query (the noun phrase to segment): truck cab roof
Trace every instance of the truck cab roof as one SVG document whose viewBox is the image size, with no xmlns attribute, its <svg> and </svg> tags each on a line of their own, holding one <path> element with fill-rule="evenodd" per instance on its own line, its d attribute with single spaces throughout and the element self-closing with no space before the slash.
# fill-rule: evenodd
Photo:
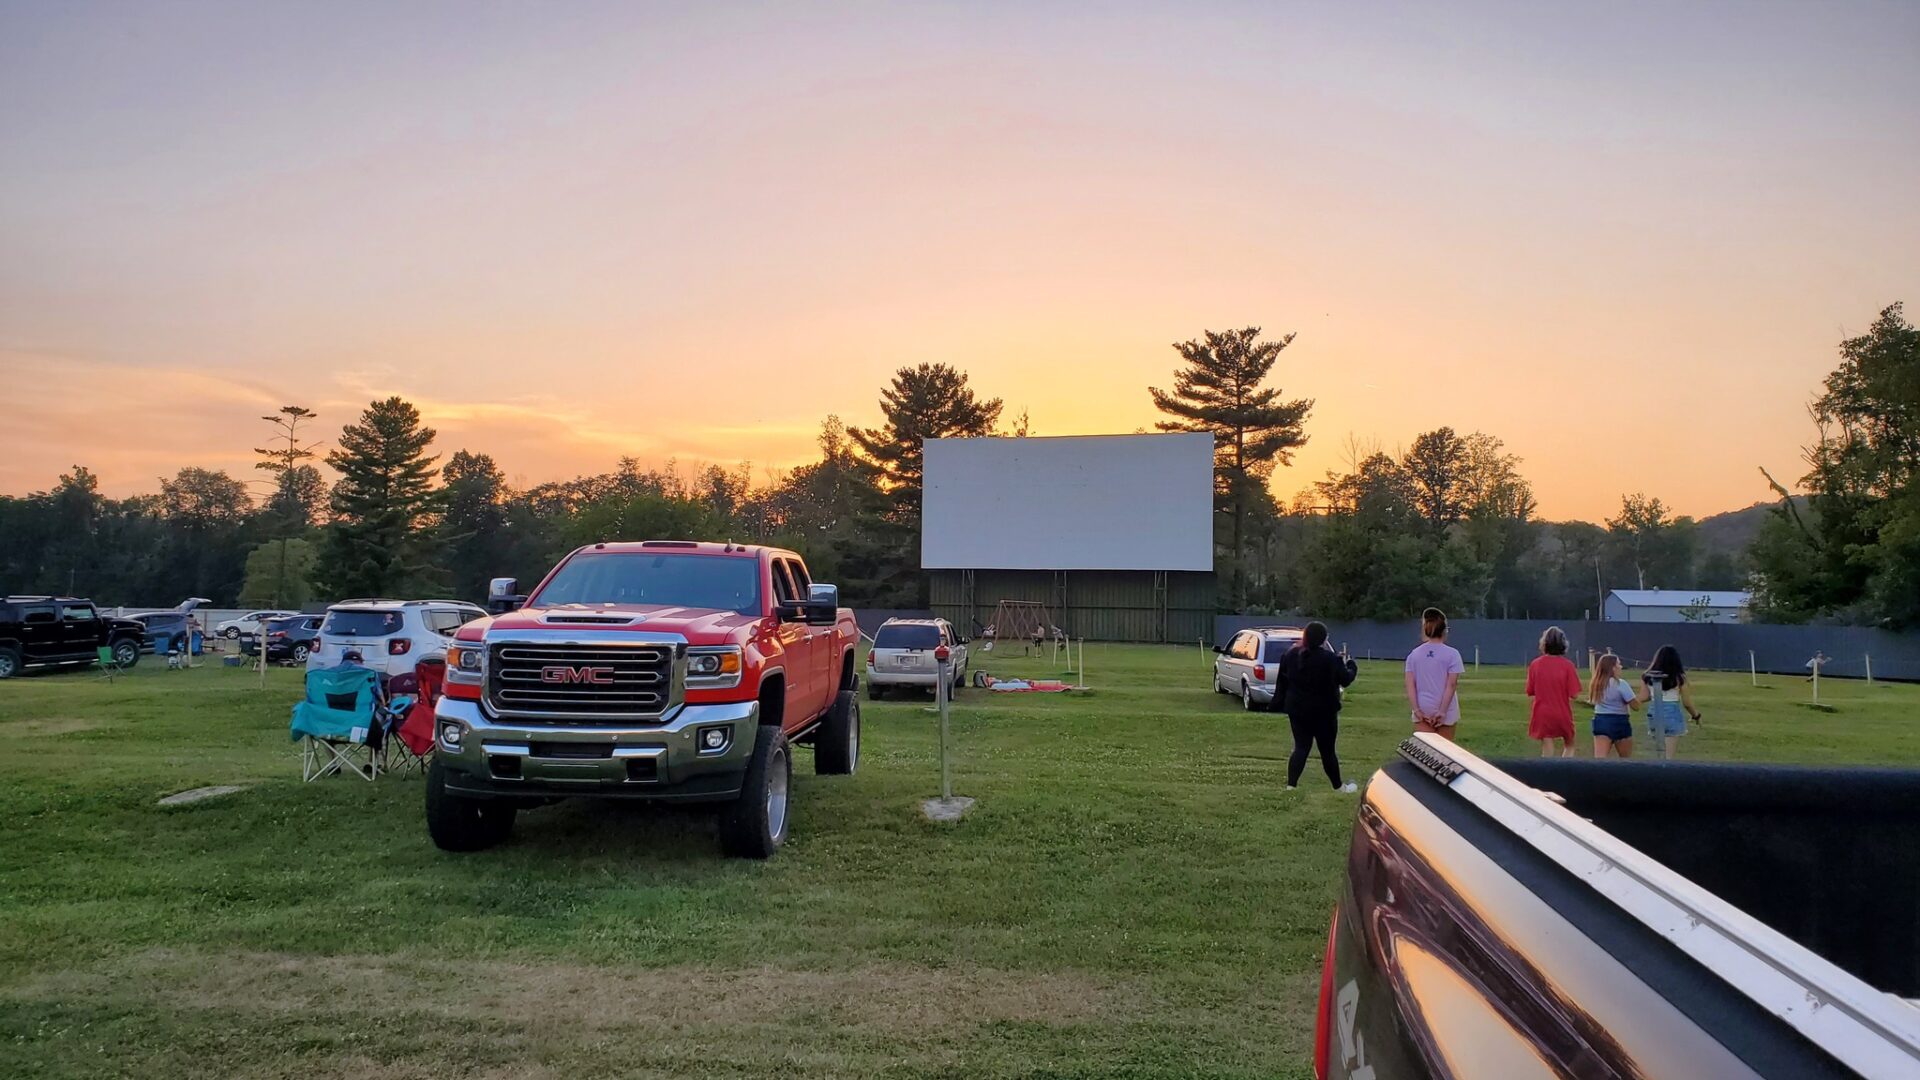
<svg viewBox="0 0 1920 1080">
<path fill-rule="evenodd" d="M 664 553 L 668 552 L 739 557 L 756 557 L 763 554 L 790 556 L 796 553 L 761 545 L 739 544 L 730 541 L 722 543 L 682 540 L 647 540 L 637 541 L 607 542 L 584 546 L 575 552 L 648 553 Z"/>
</svg>

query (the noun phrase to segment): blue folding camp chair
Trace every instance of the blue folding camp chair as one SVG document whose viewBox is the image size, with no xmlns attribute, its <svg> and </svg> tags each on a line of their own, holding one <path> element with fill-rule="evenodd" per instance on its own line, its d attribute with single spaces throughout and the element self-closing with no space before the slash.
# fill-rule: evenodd
<svg viewBox="0 0 1920 1080">
<path fill-rule="evenodd" d="M 294 706 L 290 725 L 291 739 L 302 742 L 303 780 L 311 781 L 346 770 L 370 782 L 379 774 L 384 723 L 380 707 L 379 673 L 357 665 L 310 670 L 306 676 L 306 697 Z"/>
</svg>

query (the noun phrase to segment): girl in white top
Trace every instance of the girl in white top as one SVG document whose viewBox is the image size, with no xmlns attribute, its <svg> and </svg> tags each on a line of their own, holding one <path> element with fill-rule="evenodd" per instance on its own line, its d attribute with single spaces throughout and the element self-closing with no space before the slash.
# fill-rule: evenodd
<svg viewBox="0 0 1920 1080">
<path fill-rule="evenodd" d="M 1615 750 L 1622 759 L 1632 757 L 1633 741 L 1632 712 L 1639 709 L 1641 704 L 1636 689 L 1620 676 L 1621 662 L 1619 656 L 1609 653 L 1598 658 L 1589 687 L 1588 700 L 1595 708 L 1592 724 L 1595 758 L 1606 758 Z"/>
</svg>

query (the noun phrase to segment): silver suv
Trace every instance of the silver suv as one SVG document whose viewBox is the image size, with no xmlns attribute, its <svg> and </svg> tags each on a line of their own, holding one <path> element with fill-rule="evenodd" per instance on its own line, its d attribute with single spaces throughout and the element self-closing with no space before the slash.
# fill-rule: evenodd
<svg viewBox="0 0 1920 1080">
<path fill-rule="evenodd" d="M 1213 687 L 1215 692 L 1238 695 L 1246 711 L 1260 711 L 1272 707 L 1279 658 L 1304 637 L 1304 630 L 1296 627 L 1265 627 L 1240 630 L 1224 645 L 1215 647 L 1216 657 L 1213 668 Z"/>
<path fill-rule="evenodd" d="M 965 683 L 968 661 L 967 639 L 956 634 L 950 623 L 943 619 L 896 619 L 888 619 L 876 632 L 867 660 L 867 688 L 869 697 L 878 701 L 892 687 L 920 688 L 932 691 L 939 685 L 939 665 L 934 651 L 943 644 L 949 651 L 947 670 L 950 676 L 950 694 L 957 694 Z"/>
</svg>

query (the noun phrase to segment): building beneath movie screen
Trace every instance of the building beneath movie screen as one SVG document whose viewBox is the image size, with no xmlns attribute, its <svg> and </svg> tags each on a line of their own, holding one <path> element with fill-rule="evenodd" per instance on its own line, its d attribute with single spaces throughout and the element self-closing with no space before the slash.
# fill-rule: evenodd
<svg viewBox="0 0 1920 1080">
<path fill-rule="evenodd" d="M 966 633 L 976 634 L 993 624 L 1002 600 L 1044 605 L 1052 624 L 1075 638 L 1131 642 L 1197 642 L 1212 635 L 1216 596 L 1213 556 L 1213 436 L 1201 433 L 928 440 L 924 447 L 922 567 L 930 577 L 932 610 Z"/>
</svg>

